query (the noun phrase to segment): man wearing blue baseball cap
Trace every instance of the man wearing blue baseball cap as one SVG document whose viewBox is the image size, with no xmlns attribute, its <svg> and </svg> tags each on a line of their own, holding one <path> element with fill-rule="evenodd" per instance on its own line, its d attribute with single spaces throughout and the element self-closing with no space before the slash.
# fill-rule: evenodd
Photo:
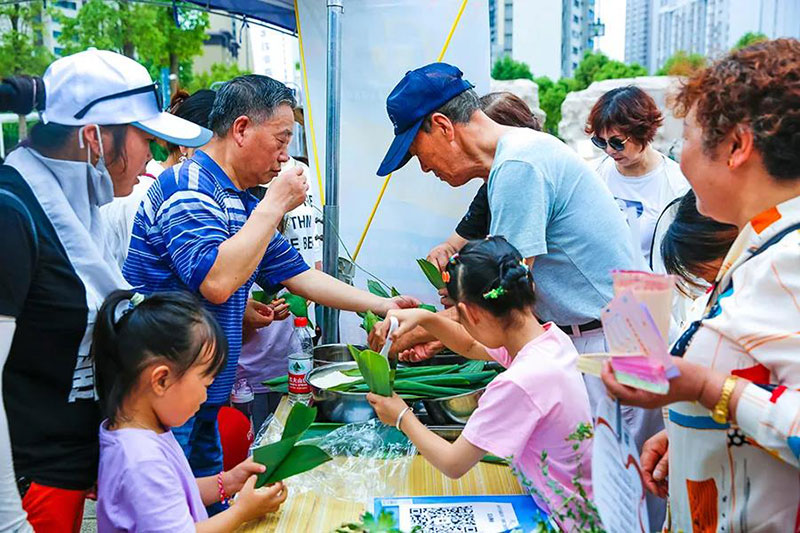
<svg viewBox="0 0 800 533">
<path fill-rule="evenodd" d="M 625 239 L 613 237 L 626 235 L 627 229 L 613 198 L 591 169 L 577 154 L 556 138 L 543 132 L 501 125 L 490 119 L 482 110 L 477 96 L 458 68 L 444 63 L 433 63 L 407 73 L 387 98 L 387 110 L 394 127 L 395 137 L 378 171 L 382 176 L 401 168 L 416 155 L 423 172 L 432 172 L 440 179 L 457 188 L 478 177 L 487 182 L 491 219 L 490 234 L 504 235 L 522 254 L 533 268 L 538 297 L 536 312 L 542 320 L 554 322 L 575 338 L 596 337 L 602 342 L 599 318 L 601 310 L 614 295 L 609 271 L 616 269 L 631 269 L 634 264 L 633 249 Z"/>
<path fill-rule="evenodd" d="M 606 351 L 600 320 L 601 309 L 614 297 L 610 271 L 634 268 L 634 252 L 628 238 L 628 228 L 611 194 L 591 168 L 572 150 L 554 136 L 527 128 L 505 126 L 492 121 L 482 110 L 477 96 L 458 68 L 444 63 L 432 63 L 407 73 L 387 98 L 387 112 L 394 126 L 395 137 L 378 170 L 380 176 L 399 170 L 415 155 L 423 172 L 432 172 L 440 179 L 457 188 L 478 177 L 487 182 L 491 217 L 490 234 L 505 236 L 520 252 L 532 269 L 537 293 L 535 313 L 544 322 L 553 322 L 570 335 L 580 353 Z M 639 446 L 659 429 L 660 414 L 629 410 L 626 414 Z M 432 339 L 418 331 L 392 345 L 399 351 Z M 604 391 L 598 379 L 586 383 L 594 406 Z"/>
</svg>

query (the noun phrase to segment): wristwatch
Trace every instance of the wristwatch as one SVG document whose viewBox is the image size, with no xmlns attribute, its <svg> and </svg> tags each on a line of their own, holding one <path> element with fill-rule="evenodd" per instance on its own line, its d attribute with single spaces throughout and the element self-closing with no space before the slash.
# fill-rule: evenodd
<svg viewBox="0 0 800 533">
<path fill-rule="evenodd" d="M 729 416 L 729 406 L 731 397 L 735 389 L 738 376 L 728 375 L 723 384 L 720 398 L 714 407 L 712 411 L 711 417 L 713 421 L 719 424 L 724 424 L 728 422 Z"/>
</svg>

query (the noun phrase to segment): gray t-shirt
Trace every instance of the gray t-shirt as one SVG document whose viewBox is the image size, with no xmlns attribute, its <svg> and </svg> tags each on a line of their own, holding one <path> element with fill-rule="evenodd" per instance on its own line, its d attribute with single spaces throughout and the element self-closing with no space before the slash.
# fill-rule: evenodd
<svg viewBox="0 0 800 533">
<path fill-rule="evenodd" d="M 537 298 L 534 310 L 540 319 L 564 326 L 584 324 L 600 317 L 601 310 L 614 295 L 610 271 L 632 269 L 635 263 L 628 227 L 612 195 L 589 165 L 557 138 L 545 133 L 519 128 L 502 136 L 498 144 L 488 180 L 488 190 L 491 219 L 491 234 L 504 236 L 526 258 L 535 257 L 533 272 Z"/>
</svg>

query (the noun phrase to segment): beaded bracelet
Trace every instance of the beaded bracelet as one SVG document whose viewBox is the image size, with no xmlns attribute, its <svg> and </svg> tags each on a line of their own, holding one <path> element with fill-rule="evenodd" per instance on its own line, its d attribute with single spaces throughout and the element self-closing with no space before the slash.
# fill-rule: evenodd
<svg viewBox="0 0 800 533">
<path fill-rule="evenodd" d="M 228 496 L 224 488 L 223 479 L 223 472 L 220 472 L 217 477 L 217 482 L 220 500 L 223 505 L 230 506 L 231 504 L 231 500 Z"/>
</svg>

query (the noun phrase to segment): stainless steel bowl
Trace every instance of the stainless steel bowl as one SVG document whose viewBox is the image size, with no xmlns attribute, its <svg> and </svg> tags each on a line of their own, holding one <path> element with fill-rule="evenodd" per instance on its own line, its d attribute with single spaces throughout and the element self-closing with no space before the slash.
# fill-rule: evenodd
<svg viewBox="0 0 800 533">
<path fill-rule="evenodd" d="M 313 348 L 312 353 L 314 367 L 328 365 L 334 363 L 353 362 L 353 359 L 348 349 L 348 344 L 327 344 L 325 345 L 319 345 Z M 366 346 L 355 345 L 355 347 L 360 350 L 366 349 Z"/>
<path fill-rule="evenodd" d="M 361 423 L 377 417 L 376 413 L 366 399 L 366 393 L 337 392 L 321 388 L 314 385 L 314 378 L 326 375 L 332 372 L 357 368 L 356 362 L 345 362 L 343 363 L 331 363 L 316 367 L 306 375 L 306 380 L 311 388 L 314 404 L 325 419 L 330 422 L 353 423 Z"/>
<path fill-rule="evenodd" d="M 433 423 L 437 425 L 466 424 L 468 419 L 478 406 L 478 401 L 486 389 L 482 388 L 477 390 L 454 396 L 436 399 L 427 399 L 421 400 L 428 416 Z"/>
<path fill-rule="evenodd" d="M 314 379 L 336 371 L 343 371 L 357 368 L 357 364 L 352 361 L 342 363 L 332 363 L 317 367 L 307 374 L 306 379 L 311 389 L 314 404 L 326 421 L 345 423 L 360 423 L 377 417 L 373 409 L 366 399 L 366 393 L 341 392 L 320 388 L 314 384 Z M 443 398 L 419 400 L 423 405 L 429 421 L 433 424 L 438 425 L 466 424 L 470 416 L 477 408 L 479 399 L 485 390 L 484 388 L 462 394 Z"/>
</svg>

